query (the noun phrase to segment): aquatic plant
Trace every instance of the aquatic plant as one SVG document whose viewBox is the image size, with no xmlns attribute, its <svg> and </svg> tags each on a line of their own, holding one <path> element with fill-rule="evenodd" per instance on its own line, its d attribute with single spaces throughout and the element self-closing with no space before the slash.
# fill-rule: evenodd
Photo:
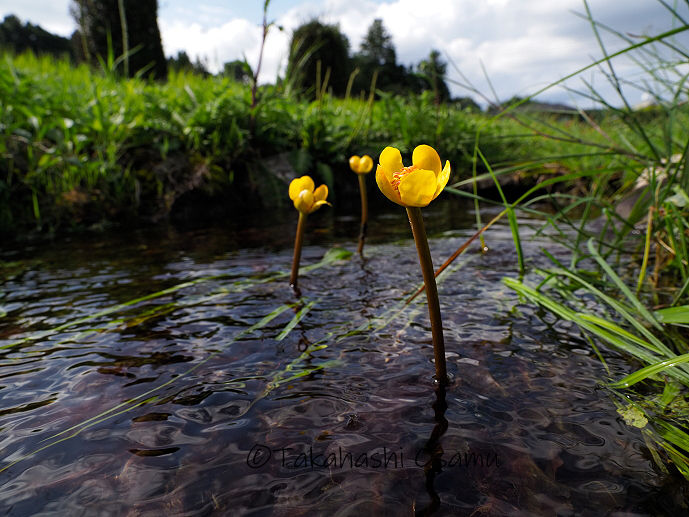
<svg viewBox="0 0 689 517">
<path fill-rule="evenodd" d="M 420 208 L 428 205 L 446 187 L 451 169 L 448 160 L 443 169 L 439 154 L 431 147 L 424 144 L 416 147 L 412 155 L 412 166 L 405 167 L 399 150 L 392 147 L 386 147 L 381 154 L 376 172 L 376 181 L 382 193 L 393 202 L 406 208 L 415 242 L 426 289 L 433 343 L 437 383 L 448 384 L 446 365 L 442 322 L 434 271 L 430 251 Z"/>
<path fill-rule="evenodd" d="M 317 189 L 313 180 L 309 175 L 293 179 L 289 186 L 289 197 L 293 202 L 294 206 L 299 212 L 299 216 L 295 242 L 290 284 L 298 294 L 298 274 L 301 251 L 307 215 L 317 210 L 322 206 L 326 204 L 331 204 L 326 201 L 328 193 L 328 189 L 326 185 L 320 185 Z"/>
<path fill-rule="evenodd" d="M 365 175 L 371 171 L 373 166 L 373 162 L 370 156 L 366 155 L 361 157 L 355 155 L 349 158 L 349 164 L 352 171 L 356 173 L 358 177 L 361 199 L 361 226 L 359 238 L 358 252 L 360 256 L 362 256 L 365 236 L 366 234 L 368 214 L 368 206 L 367 193 L 365 179 Z"/>
<path fill-rule="evenodd" d="M 574 322 L 606 368 L 606 344 L 643 365 L 635 372 L 617 380 L 609 369 L 605 383 L 627 424 L 640 429 L 659 468 L 666 472 L 668 461 L 689 480 L 689 445 L 687 399 L 689 391 L 689 347 L 684 330 L 689 324 L 689 280 L 687 244 L 689 224 L 689 176 L 686 165 L 689 149 L 686 61 L 689 51 L 677 35 L 689 29 L 678 3 L 659 2 L 669 14 L 669 28 L 654 36 L 635 36 L 615 30 L 596 21 L 586 0 L 582 17 L 590 23 L 603 57 L 529 96 L 506 106 L 495 106 L 494 122 L 507 118 L 523 129 L 530 144 L 551 150 L 544 157 L 493 169 L 477 144 L 474 161 L 487 166 L 488 174 L 502 195 L 503 214 L 509 215 L 521 272 L 525 269 L 515 211 L 538 214 L 543 223 L 535 235 L 550 234 L 552 240 L 572 251 L 568 265 L 545 250 L 555 267 L 537 271 L 545 280 L 533 287 L 509 277 L 503 282 L 528 300 L 565 321 Z M 569 124 L 559 124 L 553 114 L 539 114 L 519 108 L 537 95 L 598 66 L 617 97 L 616 103 L 594 87 L 592 81 L 583 79 L 583 91 L 564 86 L 572 95 L 601 108 L 588 113 L 580 107 Z M 532 196 L 510 204 L 500 190 L 499 178 L 516 172 L 537 174 L 542 179 L 540 192 L 531 191 Z M 477 176 L 472 180 L 457 183 L 446 190 L 486 203 L 495 202 L 458 189 L 483 178 Z M 633 105 L 628 96 L 630 89 L 643 92 L 653 105 L 643 108 Z M 619 75 L 622 58 L 627 58 L 636 69 L 633 79 Z M 623 47 L 612 54 L 603 39 L 610 34 Z M 568 152 L 558 154 L 555 142 L 568 142 Z M 533 209 L 537 202 L 550 205 L 546 210 Z M 577 179 L 590 178 L 572 188 Z M 586 132 L 587 125 L 597 133 Z"/>
<path fill-rule="evenodd" d="M 71 226 L 86 227 L 124 221 L 157 221 L 189 204 L 202 203 L 239 211 L 284 207 L 283 180 L 271 164 L 276 157 L 288 162 L 297 175 L 319 176 L 328 187 L 331 196 L 347 194 L 351 178 L 338 173 L 352 153 L 388 142 L 405 153 L 413 151 L 412 141 L 427 141 L 453 163 L 455 175 L 470 169 L 456 165 L 468 162 L 477 126 L 487 115 L 466 112 L 453 103 L 436 107 L 431 99 L 354 97 L 339 99 L 325 94 L 312 104 L 295 96 L 288 83 L 256 86 L 256 104 L 252 107 L 252 86 L 223 75 L 205 77 L 184 71 L 170 73 L 166 83 L 150 82 L 142 78 L 122 79 L 85 66 L 75 67 L 70 62 L 27 54 L 16 56 L 0 50 L 0 104 L 5 107 L 0 113 L 0 168 L 6 173 L 0 184 L 0 231 L 14 235 L 34 229 L 44 232 Z M 494 163 L 514 156 L 511 135 L 498 139 L 492 136 L 507 132 L 498 126 L 482 129 L 483 150 Z"/>
</svg>

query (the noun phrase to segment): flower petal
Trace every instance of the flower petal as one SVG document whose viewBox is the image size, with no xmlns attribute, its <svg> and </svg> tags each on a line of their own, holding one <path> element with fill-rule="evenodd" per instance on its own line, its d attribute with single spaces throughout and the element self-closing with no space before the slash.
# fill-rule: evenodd
<svg viewBox="0 0 689 517">
<path fill-rule="evenodd" d="M 448 159 L 441 173 L 437 177 L 435 194 L 432 196 L 434 200 L 444 188 L 447 184 L 450 176 L 451 170 L 450 163 Z"/>
<path fill-rule="evenodd" d="M 365 155 L 360 159 L 358 167 L 358 173 L 367 173 L 371 171 L 373 166 L 373 161 L 370 156 L 366 155 Z"/>
<path fill-rule="evenodd" d="M 308 213 L 312 213 L 319 209 L 321 206 L 325 205 L 329 205 L 331 204 L 324 200 L 316 200 Z"/>
<path fill-rule="evenodd" d="M 309 214 L 314 203 L 314 196 L 312 192 L 306 189 L 304 189 L 299 193 L 297 197 L 294 201 L 294 206 L 299 212 Z"/>
<path fill-rule="evenodd" d="M 376 172 L 376 181 L 381 192 L 390 200 L 399 205 L 404 206 L 401 202 L 400 197 L 398 193 L 392 186 L 382 166 L 378 165 Z"/>
<path fill-rule="evenodd" d="M 303 190 L 307 190 L 313 193 L 315 185 L 311 177 L 307 176 L 303 176 L 299 178 L 296 178 L 290 183 L 289 188 L 289 195 L 290 199 L 296 202 L 297 198 Z"/>
<path fill-rule="evenodd" d="M 402 178 L 399 185 L 399 191 L 401 202 L 404 206 L 417 207 L 425 207 L 432 201 L 437 185 L 435 172 L 425 169 L 417 169 Z"/>
<path fill-rule="evenodd" d="M 412 161 L 413 165 L 421 169 L 430 170 L 437 176 L 440 174 L 442 165 L 440 158 L 435 149 L 427 145 L 419 145 L 413 150 Z"/>
<path fill-rule="evenodd" d="M 325 184 L 321 184 L 314 192 L 314 197 L 316 201 L 325 201 L 328 195 L 328 188 Z"/>
<path fill-rule="evenodd" d="M 361 159 L 359 156 L 353 155 L 355 156 L 350 157 L 349 162 L 350 167 L 354 172 L 358 173 L 359 171 L 360 163 Z"/>
<path fill-rule="evenodd" d="M 379 159 L 379 162 L 389 182 L 391 182 L 393 178 L 393 173 L 401 171 L 403 168 L 403 164 L 401 154 L 397 148 L 391 147 L 386 147 L 382 152 Z"/>
</svg>

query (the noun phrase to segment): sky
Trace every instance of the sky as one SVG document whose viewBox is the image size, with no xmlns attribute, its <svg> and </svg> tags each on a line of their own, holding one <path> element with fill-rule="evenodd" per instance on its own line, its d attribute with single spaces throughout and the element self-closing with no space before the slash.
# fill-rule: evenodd
<svg viewBox="0 0 689 517">
<path fill-rule="evenodd" d="M 351 52 L 357 52 L 367 30 L 376 18 L 380 18 L 391 37 L 396 50 L 398 63 L 414 66 L 427 57 L 432 49 L 438 49 L 448 63 L 447 83 L 453 96 L 471 96 L 483 106 L 487 103 L 481 96 L 462 87 L 466 78 L 479 92 L 492 100 L 531 95 L 600 59 L 602 52 L 589 21 L 584 16 L 587 7 L 582 0 L 270 0 L 267 20 L 274 23 L 267 36 L 259 82 L 274 82 L 278 75 L 284 75 L 291 32 L 301 24 L 315 18 L 330 24 L 336 23 L 349 40 Z M 158 20 L 166 56 L 173 56 L 184 50 L 192 58 L 205 60 L 210 71 L 217 72 L 225 62 L 246 58 L 253 68 L 259 62 L 264 0 L 159 0 Z M 657 0 L 589 0 L 588 6 L 594 20 L 639 42 L 641 36 L 654 36 L 682 24 Z M 0 15 L 16 14 L 22 22 L 30 22 L 56 34 L 68 36 L 77 28 L 69 13 L 70 0 L 0 0 Z M 587 82 L 616 106 L 622 103 L 606 80 L 605 71 L 595 67 L 565 82 L 569 89 L 586 92 Z M 585 109 L 592 107 L 592 102 L 561 87 L 551 87 L 537 96 L 539 100 L 577 105 Z M 641 84 L 646 75 L 625 58 L 614 62 L 615 72 L 635 84 Z M 601 35 L 608 54 L 622 49 L 626 44 L 603 29 Z M 624 90 L 632 105 L 648 100 L 648 95 L 628 85 Z M 689 47 L 688 31 L 676 36 L 680 46 Z M 687 2 L 679 2 L 678 13 L 689 21 Z"/>
</svg>

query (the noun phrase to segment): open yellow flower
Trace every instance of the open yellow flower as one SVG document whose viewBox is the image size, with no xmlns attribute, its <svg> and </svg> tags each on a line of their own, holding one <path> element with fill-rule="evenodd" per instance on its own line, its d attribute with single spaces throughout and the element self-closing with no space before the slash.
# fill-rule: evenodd
<svg viewBox="0 0 689 517">
<path fill-rule="evenodd" d="M 311 177 L 307 176 L 293 179 L 289 186 L 289 197 L 293 202 L 295 207 L 300 213 L 307 214 L 312 213 L 325 204 L 331 204 L 326 201 L 328 190 L 327 186 L 323 184 L 314 190 L 315 184 Z"/>
<path fill-rule="evenodd" d="M 366 155 L 361 157 L 354 155 L 349 159 L 349 163 L 350 167 L 355 173 L 360 174 L 365 174 L 371 171 L 373 166 L 373 162 L 370 156 Z"/>
<path fill-rule="evenodd" d="M 431 147 L 427 145 L 420 145 L 415 148 L 412 157 L 412 166 L 404 167 L 400 151 L 396 148 L 386 147 L 380 155 L 379 162 L 376 173 L 376 181 L 383 194 L 392 201 L 402 206 L 409 207 L 424 207 L 434 200 L 445 187 L 449 179 L 450 173 L 450 162 L 446 162 L 445 167 L 441 169 L 441 161 L 437 152 Z"/>
</svg>

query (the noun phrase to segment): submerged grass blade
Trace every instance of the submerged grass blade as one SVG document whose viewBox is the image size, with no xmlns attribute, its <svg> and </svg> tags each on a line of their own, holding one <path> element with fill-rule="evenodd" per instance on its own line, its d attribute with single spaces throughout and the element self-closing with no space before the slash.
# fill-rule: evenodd
<svg viewBox="0 0 689 517">
<path fill-rule="evenodd" d="M 170 385 L 193 372 L 212 358 L 224 350 L 241 337 L 249 334 L 264 327 L 281 314 L 290 309 L 293 305 L 283 305 L 278 307 L 255 324 L 233 336 L 228 342 L 216 351 L 210 354 L 185 372 L 156 387 L 151 389 L 144 393 L 119 404 L 91 418 L 42 440 L 41 443 L 49 441 L 52 442 L 0 468 L 0 473 L 4 471 L 23 460 L 47 448 L 77 435 L 83 431 L 105 420 L 128 411 L 143 404 L 147 401 L 158 398 L 154 394 L 161 389 Z"/>
<path fill-rule="evenodd" d="M 75 326 L 125 309 L 142 302 L 168 295 L 185 288 L 193 286 L 203 282 L 219 278 L 218 276 L 201 278 L 191 281 L 182 283 L 163 290 L 104 309 L 88 316 L 71 321 L 50 329 L 34 333 L 26 337 L 2 346 L 0 348 L 3 349 L 21 345 L 28 342 L 39 340 Z"/>
<path fill-rule="evenodd" d="M 142 394 L 127 400 L 97 415 L 69 428 L 45 438 L 41 443 L 49 442 L 37 449 L 15 460 L 0 468 L 0 474 L 20 462 L 44 450 L 77 436 L 82 432 L 115 416 L 123 414 L 135 408 L 160 399 L 156 392 L 187 376 L 242 337 L 262 328 L 286 311 L 294 308 L 294 304 L 286 304 L 278 307 L 255 324 L 233 336 L 229 341 L 180 375 Z M 281 385 L 320 370 L 341 364 L 341 360 L 331 360 L 315 365 L 310 365 L 300 371 L 296 371 L 310 355 L 329 346 L 321 341 L 312 344 L 294 360 L 287 364 L 284 370 L 273 373 L 264 391 L 248 406 L 251 407 L 259 400 Z M 319 301 L 310 301 L 300 309 L 277 336 L 276 340 L 284 340 L 289 334 Z M 308 266 L 309 271 L 330 264 L 338 260 L 349 257 L 353 254 L 345 250 L 330 250 L 319 263 Z M 405 309 L 404 299 L 400 301 L 396 306 L 388 310 L 385 318 L 378 318 L 374 321 L 380 329 Z M 456 266 L 438 277 L 438 284 L 451 272 L 457 270 Z M 369 322 L 366 326 L 356 330 L 363 332 L 373 328 L 373 322 Z M 118 308 L 132 306 L 135 301 L 109 309 L 113 312 Z M 186 283 L 175 286 L 177 290 L 190 284 Z M 340 339 L 353 334 L 350 332 L 339 338 Z M 333 336 L 331 332 L 326 339 L 331 340 Z M 209 279 L 198 279 L 197 283 Z M 285 272 L 279 276 L 290 275 Z"/>
<path fill-rule="evenodd" d="M 276 338 L 276 341 L 280 341 L 284 339 L 297 325 L 306 315 L 311 309 L 319 301 L 312 301 L 307 304 L 299 310 L 285 328 L 280 332 Z"/>
<path fill-rule="evenodd" d="M 145 302 L 171 294 L 186 288 L 210 281 L 222 279 L 233 275 L 215 275 L 181 283 L 163 290 L 103 309 L 94 313 L 43 331 L 35 332 L 25 337 L 0 346 L 0 350 L 17 346 L 42 339 L 71 328 L 96 319 L 131 308 L 136 305 Z M 342 248 L 332 248 L 326 252 L 321 261 L 299 269 L 302 274 L 328 266 L 340 260 L 348 259 L 353 254 Z M 224 293 L 239 292 L 255 285 L 270 282 L 287 276 L 291 273 L 284 271 L 280 271 L 263 278 L 250 279 L 244 279 L 222 288 Z M 174 302 L 181 307 L 187 305 L 184 299 Z M 106 327 L 117 327 L 107 323 Z"/>
</svg>

